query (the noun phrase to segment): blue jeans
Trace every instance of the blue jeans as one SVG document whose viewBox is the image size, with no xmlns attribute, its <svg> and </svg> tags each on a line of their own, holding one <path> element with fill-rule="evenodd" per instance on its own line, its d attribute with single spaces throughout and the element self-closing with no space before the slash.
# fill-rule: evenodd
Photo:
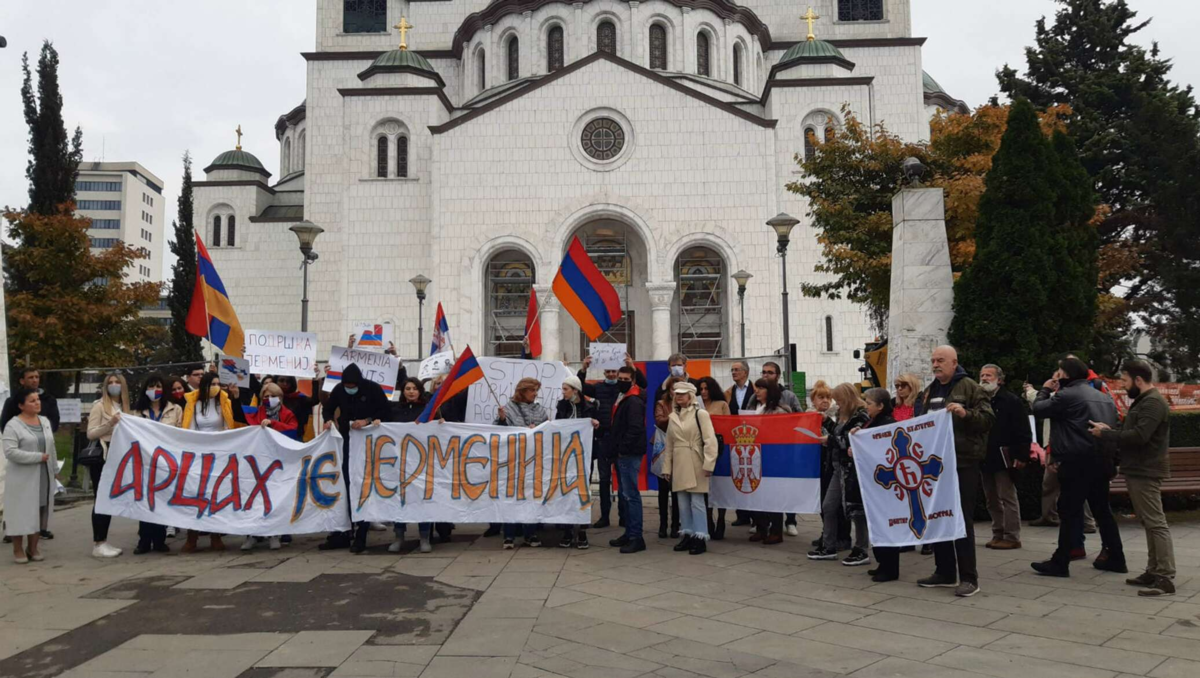
<svg viewBox="0 0 1200 678">
<path fill-rule="evenodd" d="M 432 530 L 433 524 L 428 522 L 418 523 L 418 529 L 420 537 L 424 539 L 428 539 Z M 397 522 L 393 524 L 393 530 L 395 535 L 398 540 L 403 540 L 406 533 L 407 523 Z"/>
<path fill-rule="evenodd" d="M 521 524 L 505 523 L 503 526 L 503 534 L 505 540 L 515 539 L 519 531 L 525 540 L 529 540 L 536 535 L 538 526 L 537 524 Z"/>
<path fill-rule="evenodd" d="M 643 515 L 642 500 L 638 485 L 642 456 L 619 456 L 618 461 L 619 505 L 623 507 L 626 523 L 625 536 L 631 540 L 642 539 L 643 535 Z"/>
<path fill-rule="evenodd" d="M 706 541 L 709 539 L 706 509 L 706 493 L 698 493 L 687 491 L 677 491 L 676 496 L 676 502 L 679 508 L 681 528 L 681 534 L 698 537 Z"/>
</svg>

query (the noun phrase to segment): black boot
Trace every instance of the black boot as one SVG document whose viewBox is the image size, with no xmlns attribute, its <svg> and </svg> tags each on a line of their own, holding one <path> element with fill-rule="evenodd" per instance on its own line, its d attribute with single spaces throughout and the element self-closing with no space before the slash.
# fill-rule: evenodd
<svg viewBox="0 0 1200 678">
<path fill-rule="evenodd" d="M 700 538 L 693 538 L 691 546 L 689 550 L 689 555 L 699 555 L 705 553 L 707 549 L 706 544 L 707 544 L 707 540 Z"/>
<path fill-rule="evenodd" d="M 680 552 L 689 550 L 692 546 L 693 537 L 690 535 L 684 535 L 680 541 L 673 547 L 673 551 Z"/>
</svg>

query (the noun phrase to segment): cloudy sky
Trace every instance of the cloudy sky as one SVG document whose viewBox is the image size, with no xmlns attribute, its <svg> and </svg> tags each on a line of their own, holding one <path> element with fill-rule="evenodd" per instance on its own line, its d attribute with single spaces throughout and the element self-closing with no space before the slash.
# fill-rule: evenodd
<svg viewBox="0 0 1200 678">
<path fill-rule="evenodd" d="M 86 160 L 138 161 L 165 181 L 168 221 L 173 219 L 184 150 L 191 149 L 197 172 L 219 153 L 234 147 L 234 128 L 242 124 L 245 148 L 258 156 L 273 174 L 277 173 L 278 155 L 273 133 L 274 120 L 305 98 L 305 63 L 298 53 L 314 48 L 314 0 L 207 0 L 198 3 L 173 0 L 4 0 L 0 2 L 0 32 L 10 43 L 0 54 L 0 205 L 22 206 L 28 198 L 25 177 L 27 134 L 20 101 L 20 55 L 27 50 L 35 62 L 42 39 L 52 39 L 61 56 L 60 75 L 68 127 L 83 126 Z M 994 72 L 1002 63 L 1023 64 L 1023 48 L 1032 41 L 1035 19 L 1054 10 L 1052 0 L 1008 0 L 1003 3 L 984 3 L 977 0 L 913 0 L 914 35 L 928 37 L 924 50 L 924 66 L 950 93 L 975 107 L 997 91 Z M 1131 5 L 1153 23 L 1139 35 L 1139 42 L 1159 41 L 1165 55 L 1175 58 L 1174 80 L 1184 83 L 1200 83 L 1200 51 L 1192 40 L 1200 15 L 1200 3 L 1177 0 L 1131 0 Z"/>
</svg>

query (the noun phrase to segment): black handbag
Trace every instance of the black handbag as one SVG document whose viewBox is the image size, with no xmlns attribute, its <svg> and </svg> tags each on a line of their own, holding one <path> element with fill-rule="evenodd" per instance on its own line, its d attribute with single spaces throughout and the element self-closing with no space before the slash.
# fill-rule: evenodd
<svg viewBox="0 0 1200 678">
<path fill-rule="evenodd" d="M 76 458 L 76 464 L 88 468 L 103 465 L 105 461 L 103 444 L 101 440 L 97 439 L 88 443 L 79 453 Z"/>
</svg>

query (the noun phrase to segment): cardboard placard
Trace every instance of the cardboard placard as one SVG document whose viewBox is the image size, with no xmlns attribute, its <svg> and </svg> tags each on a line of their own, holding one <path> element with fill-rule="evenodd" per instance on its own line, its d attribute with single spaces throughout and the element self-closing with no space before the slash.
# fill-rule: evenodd
<svg viewBox="0 0 1200 678">
<path fill-rule="evenodd" d="M 354 322 L 352 330 L 356 338 L 354 349 L 365 350 L 379 352 L 384 352 L 389 345 L 394 345 L 394 325 L 390 322 Z"/>
<path fill-rule="evenodd" d="M 329 370 L 321 390 L 331 392 L 342 380 L 342 372 L 351 364 L 356 364 L 361 371 L 364 378 L 380 385 L 389 400 L 395 400 L 395 389 L 400 361 L 394 356 L 378 352 L 340 347 L 333 347 L 329 360 Z"/>
<path fill-rule="evenodd" d="M 589 346 L 589 354 L 592 359 L 590 369 L 603 370 L 616 370 L 624 366 L 627 353 L 627 344 L 621 343 L 613 343 L 591 342 Z"/>
<path fill-rule="evenodd" d="M 283 375 L 301 378 L 311 378 L 317 358 L 317 336 L 313 333 L 282 331 L 246 330 L 245 335 L 244 359 L 248 360 L 250 373 L 258 375 Z"/>
<path fill-rule="evenodd" d="M 240 388 L 250 388 L 250 381 L 249 362 L 243 359 L 231 356 L 222 356 L 218 365 L 219 383 L 224 384 L 235 384 Z"/>
<path fill-rule="evenodd" d="M 60 418 L 60 423 L 81 423 L 82 415 L 82 405 L 80 399 L 75 399 L 61 398 L 57 402 Z"/>
<path fill-rule="evenodd" d="M 542 384 L 536 401 L 547 409 L 550 419 L 554 418 L 557 402 L 562 398 L 562 383 L 570 373 L 562 362 L 556 361 L 524 360 L 513 358 L 478 357 L 477 360 L 486 378 L 474 383 L 469 387 L 466 423 L 493 424 L 497 413 L 497 405 L 489 388 L 489 384 L 502 404 L 508 403 L 514 394 L 517 383 L 524 377 L 537 378 Z"/>
<path fill-rule="evenodd" d="M 449 373 L 455 361 L 455 357 L 451 351 L 443 351 L 429 357 L 422 361 L 419 369 L 418 378 L 423 381 L 427 379 L 432 379 L 437 376 Z"/>
</svg>

